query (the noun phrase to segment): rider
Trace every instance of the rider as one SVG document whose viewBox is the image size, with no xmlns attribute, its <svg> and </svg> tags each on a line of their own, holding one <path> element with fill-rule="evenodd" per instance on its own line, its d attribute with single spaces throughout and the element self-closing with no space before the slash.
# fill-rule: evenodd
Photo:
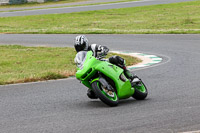
<svg viewBox="0 0 200 133">
<path fill-rule="evenodd" d="M 82 51 L 90 51 L 90 49 L 93 53 L 93 56 L 96 57 L 97 57 L 99 51 L 102 55 L 106 55 L 108 53 L 109 49 L 105 46 L 97 45 L 98 44 L 93 44 L 89 45 L 88 40 L 84 35 L 80 35 L 76 37 L 74 42 L 74 46 L 77 52 Z M 131 81 L 134 79 L 134 75 L 129 71 L 125 65 L 125 60 L 122 58 L 118 56 L 113 56 L 108 59 L 109 62 L 118 66 L 124 69 L 124 73 L 127 78 Z M 92 98 L 96 98 L 96 97 L 93 91 L 89 89 L 87 93 L 88 97 Z"/>
</svg>

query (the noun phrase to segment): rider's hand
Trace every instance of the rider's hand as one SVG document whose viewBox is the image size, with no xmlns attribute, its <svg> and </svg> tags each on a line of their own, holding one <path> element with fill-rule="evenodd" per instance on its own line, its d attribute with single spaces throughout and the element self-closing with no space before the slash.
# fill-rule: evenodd
<svg viewBox="0 0 200 133">
<path fill-rule="evenodd" d="M 102 56 L 103 54 L 104 56 L 108 54 L 109 50 L 106 46 L 102 46 L 101 49 Z"/>
</svg>

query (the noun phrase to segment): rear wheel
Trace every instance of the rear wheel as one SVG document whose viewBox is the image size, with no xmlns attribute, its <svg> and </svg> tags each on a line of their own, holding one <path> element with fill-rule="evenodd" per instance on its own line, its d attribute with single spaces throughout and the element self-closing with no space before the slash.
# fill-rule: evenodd
<svg viewBox="0 0 200 133">
<path fill-rule="evenodd" d="M 96 81 L 93 83 L 92 82 L 92 86 L 93 90 L 100 100 L 104 103 L 112 107 L 115 106 L 119 105 L 118 104 L 118 100 L 119 101 L 118 97 L 115 91 L 108 91 L 107 88 L 103 87 L 100 82 Z"/>
<path fill-rule="evenodd" d="M 139 82 L 133 84 L 135 85 L 131 86 L 135 88 L 135 91 L 132 97 L 136 99 L 137 100 L 143 100 L 147 97 L 148 93 L 147 87 L 146 87 L 144 83 L 140 80 Z"/>
</svg>

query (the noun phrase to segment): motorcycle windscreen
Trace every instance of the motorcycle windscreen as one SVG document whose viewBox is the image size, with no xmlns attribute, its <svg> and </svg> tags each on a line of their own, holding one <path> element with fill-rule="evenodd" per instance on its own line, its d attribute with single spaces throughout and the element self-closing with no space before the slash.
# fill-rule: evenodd
<svg viewBox="0 0 200 133">
<path fill-rule="evenodd" d="M 87 51 L 81 51 L 77 53 L 75 58 L 74 61 L 76 63 L 77 67 L 79 67 L 81 70 L 83 67 L 83 65 L 86 59 Z"/>
</svg>

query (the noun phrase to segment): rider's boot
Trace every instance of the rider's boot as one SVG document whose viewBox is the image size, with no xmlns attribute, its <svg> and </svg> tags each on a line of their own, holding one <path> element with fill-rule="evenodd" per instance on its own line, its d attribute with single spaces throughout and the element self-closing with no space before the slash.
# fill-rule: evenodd
<svg viewBox="0 0 200 133">
<path fill-rule="evenodd" d="M 118 56 L 113 56 L 109 58 L 109 62 L 118 66 L 124 69 L 124 73 L 127 78 L 131 81 L 137 76 L 135 75 L 134 75 L 126 68 L 125 61 L 124 59 Z"/>
<path fill-rule="evenodd" d="M 98 98 L 94 92 L 93 90 L 89 89 L 88 88 L 87 95 L 90 99 L 97 99 Z"/>
<path fill-rule="evenodd" d="M 125 66 L 123 67 L 125 76 L 129 79 L 131 80 L 129 81 L 133 81 L 133 79 L 137 76 L 133 74 L 125 67 L 127 66 Z"/>
</svg>

